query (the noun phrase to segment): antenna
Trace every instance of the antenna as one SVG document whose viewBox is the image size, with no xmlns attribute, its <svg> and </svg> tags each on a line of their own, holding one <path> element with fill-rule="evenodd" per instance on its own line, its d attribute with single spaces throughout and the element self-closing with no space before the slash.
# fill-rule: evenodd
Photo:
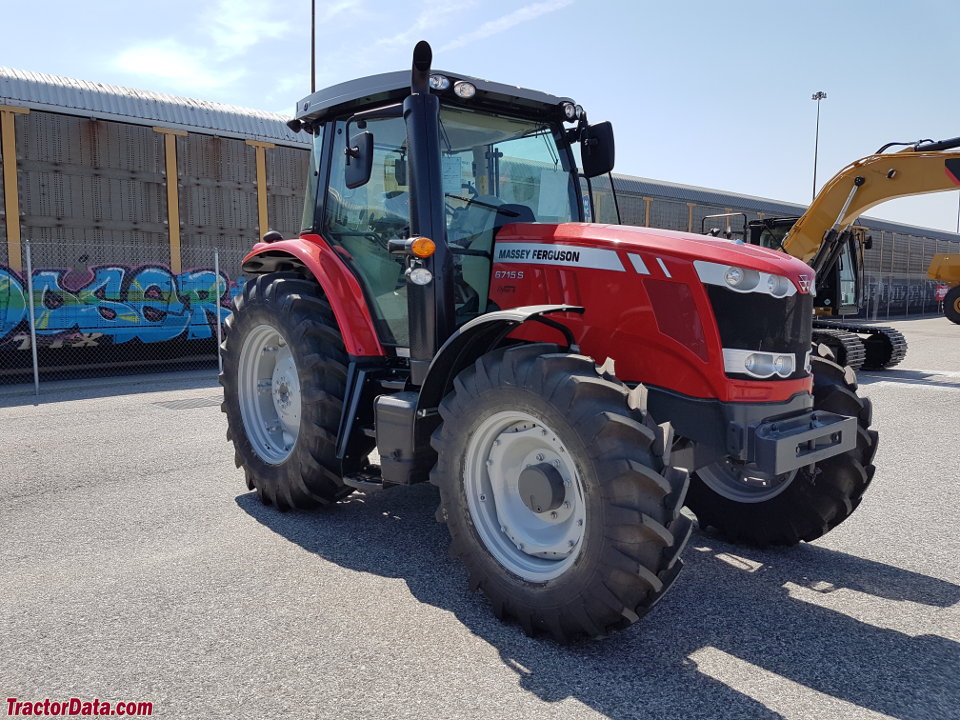
<svg viewBox="0 0 960 720">
<path fill-rule="evenodd" d="M 311 80 L 310 85 L 312 94 L 316 92 L 316 52 L 315 48 L 316 40 L 316 0 L 311 0 Z"/>
</svg>

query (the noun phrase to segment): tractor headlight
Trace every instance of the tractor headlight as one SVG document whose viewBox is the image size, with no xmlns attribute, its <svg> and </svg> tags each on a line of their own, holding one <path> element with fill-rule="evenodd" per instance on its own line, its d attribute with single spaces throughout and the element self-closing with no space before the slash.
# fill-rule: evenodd
<svg viewBox="0 0 960 720">
<path fill-rule="evenodd" d="M 743 269 L 736 267 L 728 267 L 724 275 L 724 279 L 726 283 L 732 287 L 736 287 L 743 279 Z"/>
<path fill-rule="evenodd" d="M 563 113 L 566 121 L 571 123 L 577 119 L 577 114 L 576 107 L 573 103 L 565 102 L 562 106 Z"/>
<path fill-rule="evenodd" d="M 796 371 L 796 360 L 793 354 L 762 352 L 755 352 L 748 350 L 723 348 L 724 369 L 726 373 L 741 374 L 746 374 L 759 379 L 766 379 L 775 375 L 786 379 Z"/>
<path fill-rule="evenodd" d="M 437 74 L 434 74 L 429 76 L 429 86 L 431 89 L 441 91 L 446 90 L 450 87 L 451 83 L 450 79 L 445 76 Z"/>
<path fill-rule="evenodd" d="M 411 283 L 422 286 L 429 284 L 433 278 L 432 273 L 427 268 L 421 267 L 414 267 L 409 269 L 406 273 L 408 279 Z"/>
<path fill-rule="evenodd" d="M 704 284 L 721 286 L 740 293 L 758 292 L 780 298 L 794 295 L 797 291 L 792 282 L 787 278 L 782 276 L 741 267 L 727 265 L 701 260 L 695 260 L 694 265 L 700 279 Z"/>
<path fill-rule="evenodd" d="M 760 283 L 760 273 L 757 271 L 730 266 L 724 274 L 724 280 L 728 286 L 739 292 L 750 292 L 757 288 Z"/>
<path fill-rule="evenodd" d="M 775 297 L 784 297 L 788 293 L 790 288 L 792 285 L 788 279 L 782 276 L 775 275 L 767 275 L 767 290 L 769 294 Z"/>
<path fill-rule="evenodd" d="M 471 83 L 464 81 L 458 81 L 454 86 L 454 93 L 459 97 L 465 99 L 469 99 L 475 96 L 476 92 L 476 87 Z"/>
</svg>

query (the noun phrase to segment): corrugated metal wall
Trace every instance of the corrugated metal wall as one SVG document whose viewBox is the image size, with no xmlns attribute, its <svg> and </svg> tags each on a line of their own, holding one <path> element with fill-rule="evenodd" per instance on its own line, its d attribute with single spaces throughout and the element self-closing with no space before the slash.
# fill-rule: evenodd
<svg viewBox="0 0 960 720">
<path fill-rule="evenodd" d="M 181 184 L 180 203 L 182 234 L 182 268 L 209 267 L 213 248 L 222 250 L 222 262 L 232 277 L 238 272 L 241 249 L 248 249 L 256 241 L 258 225 L 255 150 L 241 140 L 220 138 L 206 135 L 191 134 L 185 137 L 177 137 L 178 169 Z"/>
<path fill-rule="evenodd" d="M 110 263 L 133 266 L 147 262 L 169 264 L 162 137 L 147 127 L 35 111 L 18 117 L 16 127 L 23 239 L 31 241 L 34 268 L 71 268 L 85 271 L 88 266 Z"/>
</svg>

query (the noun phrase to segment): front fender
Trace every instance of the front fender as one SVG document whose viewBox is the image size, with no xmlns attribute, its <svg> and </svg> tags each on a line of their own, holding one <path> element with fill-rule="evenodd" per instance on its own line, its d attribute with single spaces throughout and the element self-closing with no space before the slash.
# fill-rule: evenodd
<svg viewBox="0 0 960 720">
<path fill-rule="evenodd" d="M 571 305 L 539 305 L 513 308 L 484 314 L 465 324 L 450 336 L 437 353 L 429 367 L 418 400 L 418 416 L 431 413 L 451 389 L 456 375 L 482 355 L 498 346 L 505 337 L 519 325 L 551 313 L 562 312 L 582 313 L 585 308 Z M 549 326 L 558 328 L 570 345 L 573 337 L 566 328 L 552 321 Z"/>
<path fill-rule="evenodd" d="M 359 281 L 333 249 L 317 234 L 304 234 L 300 238 L 269 243 L 257 243 L 243 259 L 242 268 L 244 272 L 259 274 L 283 270 L 305 268 L 311 273 L 320 285 L 333 311 L 343 338 L 347 353 L 352 356 L 384 356 L 385 352 L 378 338 L 367 301 Z"/>
</svg>

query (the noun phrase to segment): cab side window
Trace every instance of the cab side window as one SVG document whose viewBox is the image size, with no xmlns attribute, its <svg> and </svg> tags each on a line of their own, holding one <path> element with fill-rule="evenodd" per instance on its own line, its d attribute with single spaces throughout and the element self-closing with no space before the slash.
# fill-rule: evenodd
<svg viewBox="0 0 960 720">
<path fill-rule="evenodd" d="M 403 257 L 389 255 L 387 244 L 390 239 L 409 237 L 409 204 L 405 167 L 406 147 L 405 125 L 401 117 L 367 121 L 367 129 L 374 134 L 373 170 L 370 181 L 359 188 L 347 189 L 345 183 L 346 122 L 336 122 L 329 188 L 324 207 L 322 234 L 358 274 L 370 300 L 382 343 L 407 347 L 409 343 L 406 290 Z M 356 125 L 351 125 L 350 132 L 356 132 Z"/>
</svg>

